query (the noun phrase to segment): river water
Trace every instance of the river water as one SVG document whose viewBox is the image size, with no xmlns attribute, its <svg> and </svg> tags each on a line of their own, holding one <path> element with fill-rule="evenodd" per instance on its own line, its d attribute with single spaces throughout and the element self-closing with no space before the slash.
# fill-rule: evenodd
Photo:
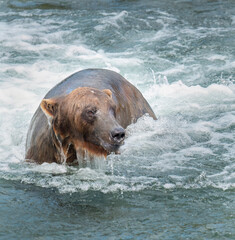
<svg viewBox="0 0 235 240">
<path fill-rule="evenodd" d="M 203 0 L 130 1 L 101 0 L 37 1 L 20 0 L 8 1 L 0 0 L 0 178 L 0 239 L 165 239 L 235 239 L 235 80 L 234 76 L 235 62 L 235 6 L 233 0 Z M 106 159 L 96 159 L 94 163 L 80 168 L 54 164 L 35 165 L 24 162 L 24 151 L 26 135 L 30 120 L 41 100 L 50 88 L 69 75 L 84 68 L 105 68 L 119 72 L 141 91 L 152 107 L 158 118 L 157 122 L 146 116 L 127 128 L 128 137 L 121 149 L 121 155 L 111 155 Z"/>
</svg>

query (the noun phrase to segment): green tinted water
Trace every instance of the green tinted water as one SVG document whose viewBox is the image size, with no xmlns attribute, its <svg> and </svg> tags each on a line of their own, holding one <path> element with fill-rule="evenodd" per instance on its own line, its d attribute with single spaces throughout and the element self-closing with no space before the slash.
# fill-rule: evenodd
<svg viewBox="0 0 235 240">
<path fill-rule="evenodd" d="M 69 1 L 65 2 L 43 1 L 0 1 L 0 56 L 1 60 L 0 79 L 0 239 L 234 239 L 235 198 L 235 148 L 234 144 L 235 108 L 234 63 L 234 1 L 168 1 Z M 127 129 L 128 137 L 120 155 L 110 155 L 107 160 L 97 159 L 92 167 L 80 168 L 51 164 L 36 165 L 24 163 L 24 151 L 25 139 L 30 120 L 39 103 L 48 90 L 61 80 L 76 71 L 89 67 L 106 68 L 117 71 L 138 87 L 149 102 L 158 117 L 156 122 L 146 116 Z"/>
</svg>

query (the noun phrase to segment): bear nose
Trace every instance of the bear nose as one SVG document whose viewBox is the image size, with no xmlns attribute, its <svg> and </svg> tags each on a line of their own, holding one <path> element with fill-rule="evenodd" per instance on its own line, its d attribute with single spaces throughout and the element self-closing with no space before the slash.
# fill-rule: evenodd
<svg viewBox="0 0 235 240">
<path fill-rule="evenodd" d="M 111 133 L 112 139 L 116 142 L 118 143 L 124 140 L 125 136 L 125 131 L 124 129 L 120 127 L 121 128 L 115 128 Z"/>
</svg>

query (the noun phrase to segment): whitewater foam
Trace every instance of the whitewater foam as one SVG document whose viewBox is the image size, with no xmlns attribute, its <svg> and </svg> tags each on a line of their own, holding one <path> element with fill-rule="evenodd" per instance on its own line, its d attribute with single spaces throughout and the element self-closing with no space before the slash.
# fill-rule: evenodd
<svg viewBox="0 0 235 240">
<path fill-rule="evenodd" d="M 231 104 L 235 99 L 233 86 L 228 86 L 213 84 L 205 88 L 198 86 L 187 86 L 180 81 L 169 84 L 166 78 L 160 84 L 155 83 L 143 93 L 149 101 L 153 103 L 153 107 L 159 119 L 155 121 L 147 116 L 140 118 L 137 123 L 128 127 L 126 143 L 121 149 L 122 154 L 118 156 L 112 155 L 108 157 L 108 161 L 102 163 L 102 167 L 80 169 L 56 164 L 28 165 L 22 164 L 24 153 L 24 138 L 27 128 L 27 123 L 15 125 L 13 120 L 17 113 L 16 108 L 20 109 L 20 114 L 28 108 L 28 101 L 38 101 L 34 94 L 24 90 L 21 92 L 23 96 L 12 110 L 6 110 L 5 106 L 1 109 L 1 113 L 10 113 L 9 117 L 4 117 L 0 122 L 3 129 L 1 139 L 1 158 L 5 159 L 1 164 L 1 177 L 6 179 L 19 180 L 26 183 L 32 183 L 38 186 L 56 188 L 61 192 L 70 192 L 94 190 L 106 193 L 111 192 L 140 191 L 149 187 L 170 189 L 175 188 L 197 188 L 210 186 L 225 189 L 234 187 L 234 176 L 232 172 L 227 170 L 234 167 L 229 165 L 217 175 L 207 175 L 198 182 L 198 178 L 203 171 L 203 165 L 191 164 L 193 159 L 210 158 L 216 158 L 217 148 L 210 147 L 222 143 L 228 154 L 223 156 L 227 162 L 234 152 L 231 148 L 234 144 L 232 136 L 228 133 L 227 138 L 224 134 L 220 135 L 218 131 L 229 129 L 233 127 L 235 123 L 234 113 L 235 104 Z M 213 107 L 212 115 L 220 113 L 220 117 L 193 121 L 189 121 L 184 117 L 196 115 L 200 116 L 209 110 Z M 159 181 L 159 174 L 165 173 L 169 174 L 175 172 L 175 181 L 165 178 Z M 11 100 L 13 92 L 3 91 L 2 98 L 8 99 L 13 107 L 15 101 Z M 18 133 L 18 140 L 12 135 L 19 128 L 23 128 Z M 28 109 L 26 118 L 29 123 L 30 113 Z M 192 182 L 188 183 L 191 173 L 194 176 Z M 12 146 L 8 153 L 3 149 Z M 6 106 L 6 101 L 1 104 Z M 130 171 L 133 167 L 136 171 Z"/>
<path fill-rule="evenodd" d="M 118 13 L 110 13 L 102 12 L 101 15 L 105 16 L 100 20 L 99 21 L 99 25 L 98 25 L 93 28 L 97 31 L 103 31 L 105 28 L 110 27 L 120 28 L 120 23 L 125 23 L 125 17 L 129 16 L 127 11 L 122 11 Z"/>
<path fill-rule="evenodd" d="M 31 13 L 20 12 L 21 19 L 0 23 L 2 31 L 0 38 L 3 47 L 1 71 L 0 108 L 0 149 L 1 165 L 0 176 L 5 179 L 16 180 L 41 186 L 55 188 L 60 192 L 93 191 L 112 192 L 139 191 L 150 188 L 155 189 L 164 188 L 169 190 L 174 188 L 215 187 L 223 189 L 234 188 L 233 162 L 234 150 L 234 133 L 235 89 L 232 71 L 234 64 L 230 53 L 224 52 L 219 53 L 198 51 L 209 44 L 203 40 L 209 36 L 219 37 L 223 34 L 224 28 L 192 27 L 185 23 L 172 27 L 180 19 L 164 11 L 149 9 L 147 18 L 138 18 L 127 11 L 108 12 L 102 11 L 95 13 L 93 31 L 88 33 L 66 15 L 59 24 L 56 18 L 52 19 L 50 13 L 36 10 L 32 12 L 39 19 L 31 20 Z M 152 107 L 158 118 L 157 122 L 147 116 L 142 117 L 137 123 L 128 127 L 126 143 L 121 149 L 121 155 L 110 155 L 106 161 L 98 161 L 95 165 L 89 164 L 80 169 L 56 164 L 31 165 L 24 163 L 24 150 L 25 138 L 30 119 L 47 91 L 61 80 L 76 71 L 95 66 L 109 69 L 120 73 L 139 88 Z M 103 38 L 113 35 L 108 47 L 104 49 Z M 129 45 L 125 46 L 127 38 Z"/>
</svg>

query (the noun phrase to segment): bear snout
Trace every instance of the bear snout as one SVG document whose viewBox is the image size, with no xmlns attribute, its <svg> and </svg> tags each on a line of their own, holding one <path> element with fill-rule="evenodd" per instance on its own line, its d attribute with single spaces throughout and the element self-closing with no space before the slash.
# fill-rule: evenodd
<svg viewBox="0 0 235 240">
<path fill-rule="evenodd" d="M 125 136 L 125 131 L 122 127 L 118 127 L 111 131 L 111 135 L 112 141 L 116 143 L 120 143 L 124 140 Z"/>
</svg>

